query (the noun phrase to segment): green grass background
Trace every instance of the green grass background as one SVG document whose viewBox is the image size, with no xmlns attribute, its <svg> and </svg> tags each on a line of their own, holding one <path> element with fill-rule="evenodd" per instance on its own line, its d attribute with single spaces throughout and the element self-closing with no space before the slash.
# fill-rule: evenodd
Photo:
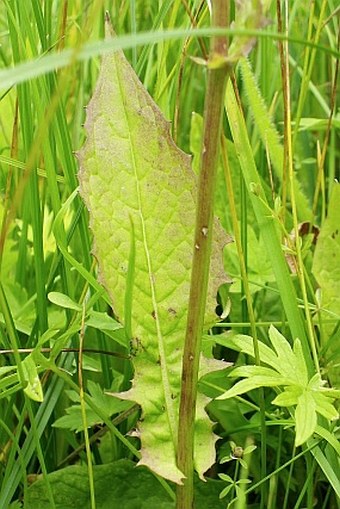
<svg viewBox="0 0 340 509">
<path fill-rule="evenodd" d="M 1 205 L 0 260 L 1 264 L 0 321 L 1 348 L 13 351 L 0 356 L 0 367 L 17 366 L 17 371 L 1 372 L 0 385 L 0 507 L 7 507 L 13 499 L 21 499 L 28 487 L 28 474 L 54 472 L 71 451 L 83 442 L 83 434 L 51 426 L 72 403 L 64 389 L 78 390 L 77 353 L 60 353 L 63 348 L 78 348 L 83 303 L 95 312 L 104 313 L 108 308 L 108 298 L 97 282 L 96 262 L 91 255 L 91 238 L 86 210 L 77 193 L 77 151 L 83 143 L 85 110 L 97 79 L 101 52 L 105 51 L 103 19 L 105 10 L 109 10 L 119 44 L 125 44 L 126 54 L 141 80 L 172 124 L 173 137 L 186 153 L 193 149 L 192 137 L 195 128 L 192 111 L 202 115 L 207 70 L 189 57 L 205 58 L 209 43 L 208 36 L 188 36 L 188 28 L 209 28 L 209 14 L 206 2 L 172 0 L 118 1 L 45 0 L 3 0 L 0 9 L 0 179 Z M 266 342 L 268 323 L 275 322 L 288 337 L 298 335 L 303 342 L 306 361 L 318 367 L 327 376 L 328 365 L 324 357 L 331 340 L 333 350 L 339 342 L 339 316 L 328 317 L 318 328 L 316 283 L 311 271 L 314 248 L 311 235 L 301 240 L 302 280 L 290 275 L 280 246 L 273 243 L 271 253 L 260 243 L 271 244 L 273 221 L 263 227 L 261 220 L 275 211 L 275 198 L 285 196 L 285 180 L 276 172 L 275 163 L 280 166 L 282 156 L 284 111 L 278 41 L 270 32 L 278 34 L 275 1 L 269 15 L 270 22 L 249 58 L 258 89 L 245 79 L 246 68 L 237 68 L 236 75 L 245 115 L 244 149 L 248 143 L 250 152 L 244 155 L 248 174 L 242 173 L 236 162 L 231 165 L 232 188 L 236 205 L 235 213 L 224 212 L 226 229 L 235 235 L 235 219 L 239 226 L 248 282 L 252 285 L 249 292 L 253 308 L 251 318 L 244 298 L 245 281 L 229 294 L 231 304 L 230 329 L 255 334 Z M 296 0 L 289 8 L 292 158 L 298 189 L 304 199 L 295 199 L 296 218 L 290 200 L 278 211 L 287 236 L 299 220 L 321 226 L 326 218 L 330 197 L 339 174 L 339 119 L 336 84 L 339 49 L 339 11 L 336 0 L 310 2 Z M 339 507 L 331 480 L 339 465 L 337 456 L 326 451 L 320 462 L 308 450 L 294 451 L 292 434 L 277 422 L 276 426 L 267 425 L 265 456 L 268 479 L 265 490 L 253 489 L 250 500 L 253 507 L 312 508 L 316 497 L 321 508 Z M 230 437 L 243 443 L 247 434 L 254 434 L 259 441 L 259 415 L 272 411 L 270 392 L 261 403 L 256 395 L 249 395 L 255 410 L 250 420 L 245 420 L 247 403 L 217 409 L 222 437 L 220 458 Z M 40 371 L 45 399 L 39 404 L 22 395 L 21 382 L 26 376 L 18 348 L 36 349 L 42 346 L 52 348 L 51 358 Z M 84 361 L 86 376 L 106 390 L 127 381 L 131 370 L 127 362 L 113 356 L 88 354 Z M 97 464 L 125 457 L 132 458 L 138 441 L 131 439 L 130 451 L 122 443 L 116 429 L 108 421 L 110 439 L 93 450 L 92 463 Z M 125 353 L 118 332 L 112 337 L 92 327 L 86 347 Z M 250 183 L 258 181 L 263 187 L 268 206 L 254 214 L 247 190 Z M 79 308 L 54 304 L 47 298 L 51 291 L 61 292 L 79 304 Z M 221 175 L 215 205 L 224 211 L 231 199 Z M 252 460 L 251 478 L 258 484 L 265 473 L 259 466 L 262 452 L 259 447 Z M 118 426 L 122 435 L 133 425 L 135 417 L 131 416 Z M 175 29 L 180 37 L 155 37 L 154 32 Z M 242 277 L 238 263 L 231 270 L 236 279 Z M 231 128 L 225 123 L 225 133 L 230 138 L 234 120 L 229 117 Z M 223 308 L 228 301 L 222 290 L 219 298 Z M 244 423 L 244 429 L 240 431 L 229 422 Z M 261 272 L 270 257 L 267 275 Z M 256 101 L 256 93 L 262 96 L 264 103 Z M 234 464 L 227 471 L 234 477 Z M 263 137 L 273 135 L 266 144 Z"/>
</svg>

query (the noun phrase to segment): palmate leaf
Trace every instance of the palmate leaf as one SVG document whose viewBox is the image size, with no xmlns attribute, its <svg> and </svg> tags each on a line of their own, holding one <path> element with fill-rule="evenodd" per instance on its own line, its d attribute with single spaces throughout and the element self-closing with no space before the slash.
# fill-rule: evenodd
<svg viewBox="0 0 340 509">
<path fill-rule="evenodd" d="M 283 335 L 274 327 L 270 325 L 269 332 L 269 338 L 277 354 L 279 363 L 278 370 L 282 375 L 289 378 L 299 384 L 306 385 L 308 381 L 308 377 L 307 368 L 302 353 L 301 344 L 298 338 L 294 343 L 294 352 L 289 343 Z"/>
<path fill-rule="evenodd" d="M 338 419 L 339 415 L 336 409 L 333 404 L 334 399 L 329 397 L 321 392 L 314 392 L 313 397 L 316 403 L 316 411 L 327 419 L 332 420 Z"/>
<path fill-rule="evenodd" d="M 262 387 L 276 387 L 283 383 L 287 381 L 278 375 L 268 376 L 262 375 L 258 375 L 254 374 L 251 378 L 247 378 L 242 380 L 238 382 L 232 387 L 227 391 L 215 399 L 221 400 L 231 398 L 240 395 L 257 388 Z M 257 365 L 252 367 L 257 368 Z"/>
<path fill-rule="evenodd" d="M 238 366 L 228 372 L 230 377 L 242 377 L 243 379 L 239 381 L 217 399 L 226 399 L 241 395 L 251 390 L 261 387 L 272 387 L 283 388 L 282 392 L 273 399 L 272 403 L 279 406 L 290 407 L 295 407 L 295 446 L 301 445 L 309 439 L 317 428 L 317 413 L 332 421 L 340 416 L 333 403 L 340 395 L 340 391 L 324 387 L 325 382 L 317 372 L 308 380 L 307 366 L 304 359 L 300 340 L 295 339 L 293 350 L 288 341 L 275 327 L 271 326 L 269 330 L 269 336 L 273 349 L 259 342 L 259 352 L 261 361 L 272 368 L 250 365 Z M 253 340 L 247 335 L 221 335 L 217 337 L 218 343 L 228 347 L 246 353 L 254 358 L 254 351 Z"/>
<path fill-rule="evenodd" d="M 87 111 L 87 141 L 80 154 L 80 186 L 81 194 L 90 212 L 90 222 L 94 237 L 94 252 L 98 260 L 102 280 L 111 298 L 115 314 L 131 331 L 135 354 L 134 365 L 135 373 L 131 388 L 128 392 L 120 393 L 120 397 L 138 402 L 142 408 L 142 419 L 139 425 L 142 447 L 140 464 L 145 464 L 157 473 L 178 483 L 183 476 L 176 466 L 176 450 L 182 349 L 185 333 L 192 255 L 196 200 L 196 178 L 190 166 L 189 158 L 174 145 L 169 133 L 169 126 L 121 52 L 104 56 L 96 89 Z M 215 296 L 217 288 L 223 282 L 222 251 L 224 240 L 217 240 L 214 244 L 211 262 L 211 274 L 208 295 L 206 323 L 214 323 Z M 209 467 L 214 450 L 214 442 L 207 415 L 202 426 L 202 409 L 198 409 L 199 421 L 197 443 L 204 445 L 205 453 L 197 451 L 200 476 Z M 216 238 L 223 239 L 223 234 L 219 228 Z M 125 306 L 125 295 L 129 295 L 129 305 Z"/>
<path fill-rule="evenodd" d="M 261 342 L 258 344 L 261 362 L 270 366 L 284 377 L 294 380 L 296 383 L 307 384 L 308 379 L 307 372 L 300 341 L 295 339 L 293 351 L 288 341 L 285 338 L 274 326 L 269 327 L 269 338 L 275 350 Z M 239 334 L 233 335 L 228 333 L 215 336 L 216 343 L 220 344 L 227 347 L 247 354 L 254 358 L 255 357 L 253 339 L 249 336 Z"/>
<path fill-rule="evenodd" d="M 226 334 L 221 334 L 214 337 L 216 343 L 226 347 L 246 354 L 254 358 L 255 358 L 254 347 L 254 342 L 251 336 L 240 334 L 235 335 L 228 333 Z M 266 364 L 278 371 L 279 363 L 278 359 L 276 355 L 270 347 L 259 341 L 259 350 L 261 362 Z M 207 336 L 207 339 L 211 339 L 211 336 Z"/>
<path fill-rule="evenodd" d="M 283 392 L 277 395 L 275 399 L 271 402 L 275 405 L 287 407 L 294 406 L 298 403 L 298 399 L 301 395 L 303 391 L 303 388 L 299 386 L 290 386 L 285 388 Z"/>
</svg>

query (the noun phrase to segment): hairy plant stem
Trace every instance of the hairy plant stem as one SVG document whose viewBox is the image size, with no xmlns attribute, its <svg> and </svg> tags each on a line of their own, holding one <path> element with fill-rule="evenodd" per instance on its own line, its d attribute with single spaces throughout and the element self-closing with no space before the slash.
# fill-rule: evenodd
<svg viewBox="0 0 340 509">
<path fill-rule="evenodd" d="M 219 154 L 225 93 L 226 85 L 230 72 L 229 66 L 224 63 L 216 66 L 209 64 L 217 62 L 227 55 L 228 42 L 225 36 L 216 36 L 212 38 L 208 69 L 208 77 L 205 102 L 203 137 L 202 144 L 194 245 L 194 249 L 187 325 L 183 359 L 181 395 L 178 432 L 178 447 L 177 456 L 178 466 L 186 478 L 183 485 L 177 487 L 177 509 L 191 509 L 194 505 L 193 487 L 194 467 L 194 427 L 196 407 L 198 373 L 206 300 L 210 261 L 213 224 L 213 210 L 216 170 Z M 228 27 L 229 0 L 213 0 L 212 5 L 212 25 L 216 27 Z"/>
</svg>

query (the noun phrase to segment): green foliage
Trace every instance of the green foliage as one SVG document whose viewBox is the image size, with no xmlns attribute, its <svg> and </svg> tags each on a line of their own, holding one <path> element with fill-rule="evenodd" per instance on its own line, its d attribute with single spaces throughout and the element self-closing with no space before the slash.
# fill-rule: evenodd
<svg viewBox="0 0 340 509">
<path fill-rule="evenodd" d="M 86 422 L 88 427 L 92 427 L 99 424 L 103 424 L 102 414 L 109 418 L 116 414 L 118 414 L 132 407 L 132 403 L 127 401 L 123 401 L 103 393 L 99 385 L 90 381 L 88 383 L 88 390 L 91 398 L 96 405 L 101 411 L 101 415 L 99 415 L 90 407 L 88 403 L 85 404 L 86 412 Z M 81 412 L 81 407 L 79 403 L 79 395 L 74 391 L 67 391 L 68 396 L 72 402 L 76 403 L 66 409 L 66 415 L 61 417 L 54 422 L 53 426 L 60 428 L 69 429 L 78 432 L 84 430 L 84 423 Z"/>
<path fill-rule="evenodd" d="M 19 378 L 17 374 L 17 366 L 4 366 L 0 368 L 0 398 L 7 397 L 14 392 L 18 391 L 22 388 L 22 384 L 19 382 Z"/>
<path fill-rule="evenodd" d="M 244 459 L 244 457 L 250 454 L 256 449 L 256 445 L 249 445 L 243 449 L 241 446 L 237 446 L 234 442 L 230 442 L 230 446 L 231 450 L 230 454 L 227 456 L 222 458 L 220 461 L 221 464 L 232 461 L 236 461 L 240 463 L 245 470 L 249 467 Z"/>
<path fill-rule="evenodd" d="M 138 407 L 122 410 L 131 402 L 120 399 L 131 386 L 133 372 L 130 354 L 135 353 L 136 366 L 145 356 L 137 339 L 147 326 L 154 333 L 153 306 L 146 299 L 148 280 L 136 291 L 136 282 L 142 282 L 145 254 L 136 209 L 128 212 L 125 201 L 118 205 L 126 235 L 118 254 L 109 244 L 109 236 L 118 239 L 123 227 L 102 235 L 113 270 L 124 282 L 122 267 L 127 269 L 125 282 L 108 294 L 100 282 L 106 278 L 91 253 L 92 237 L 86 209 L 78 193 L 76 153 L 84 142 L 85 110 L 97 82 L 101 57 L 123 48 L 137 75 L 170 123 L 159 129 L 169 142 L 171 132 L 179 148 L 193 155 L 193 170 L 198 173 L 207 65 L 208 44 L 214 31 L 210 26 L 208 2 L 95 0 L 91 2 L 48 0 L 5 0 L 1 3 L 0 110 L 0 508 L 24 507 L 90 507 L 89 490 L 93 476 L 83 463 L 93 464 L 97 507 L 174 507 L 174 486 L 127 461 L 143 454 L 136 429 L 140 415 Z M 205 375 L 199 382 L 201 441 L 205 465 L 215 460 L 214 441 L 204 408 L 205 403 L 219 439 L 215 444 L 216 462 L 206 475 L 208 483 L 196 480 L 197 506 L 272 509 L 305 508 L 339 509 L 340 485 L 339 479 L 340 437 L 334 409 L 339 388 L 339 184 L 339 116 L 336 93 L 339 19 L 335 0 L 286 3 L 257 1 L 231 3 L 235 31 L 230 34 L 232 60 L 248 53 L 235 70 L 234 87 L 227 90 L 222 153 L 215 198 L 215 212 L 228 235 L 235 237 L 235 225 L 239 228 L 246 272 L 242 276 L 236 242 L 224 248 L 225 269 L 234 276 L 234 284 L 222 285 L 217 298 L 222 323 L 215 324 L 203 346 L 204 355 L 234 362 L 222 373 L 204 364 Z M 183 219 L 188 219 L 186 247 L 190 249 L 195 190 L 186 205 L 175 192 L 169 203 L 178 219 L 166 221 L 165 228 L 174 227 L 165 242 L 156 228 L 147 231 L 152 264 L 168 251 Z M 178 284 L 176 277 L 183 258 L 187 268 L 180 289 L 182 315 L 171 322 L 183 336 L 187 295 L 183 281 L 188 281 L 191 261 L 176 248 L 162 290 Z M 161 194 L 157 208 L 150 199 L 159 192 L 160 178 L 148 182 L 153 190 L 143 199 L 149 211 L 148 221 L 164 221 L 168 205 Z M 155 152 L 153 131 L 145 127 L 142 145 L 131 153 L 165 162 L 165 151 Z M 263 380 L 274 385 L 248 391 L 231 398 L 214 400 L 240 384 Z M 247 449 L 248 442 L 255 446 L 245 472 L 240 460 L 231 458 L 230 442 Z M 289 99 L 283 94 L 280 42 L 289 62 Z M 268 328 L 272 322 L 285 339 L 280 356 L 268 338 Z M 117 37 L 104 41 L 103 8 L 110 10 Z M 109 97 L 103 97 L 103 111 L 111 123 L 117 122 Z M 145 389 L 151 394 L 164 392 L 159 374 Z M 286 5 L 288 26 L 279 29 L 277 7 Z M 123 144 L 140 124 L 132 118 L 132 128 L 116 134 Z M 123 153 L 111 150 L 106 161 L 111 170 Z M 215 296 L 211 290 L 207 324 L 212 325 Z M 227 330 L 242 335 L 242 345 L 220 332 Z M 88 426 L 89 448 L 85 455 L 84 426 Z M 104 187 L 116 191 L 119 183 L 112 179 Z M 253 366 L 257 346 L 262 367 Z M 293 374 L 285 357 L 301 369 Z M 230 491 L 221 502 L 217 496 L 230 485 Z M 287 157 L 290 128 L 292 141 L 290 162 Z M 80 384 L 86 417 L 80 412 Z M 232 183 L 226 187 L 225 177 L 228 165 Z M 100 135 L 96 149 L 107 150 Z M 231 196 L 235 201 L 236 216 L 231 215 Z M 226 235 L 219 230 L 216 235 L 222 245 Z M 119 399 L 105 394 L 106 389 L 121 395 Z M 313 435 L 299 447 L 295 446 L 313 431 Z M 240 380 L 227 376 L 234 368 Z M 117 193 L 108 206 L 123 198 Z M 211 65 L 218 67 L 225 62 L 217 59 Z M 189 188 L 183 175 L 183 192 Z M 85 352 L 78 354 L 80 339 Z M 248 283 L 251 299 L 244 295 Z M 36 475 L 42 478 L 29 487 Z M 292 163 L 292 176 L 285 169 Z M 229 477 L 218 481 L 218 473 Z M 207 431 L 211 437 L 204 448 Z M 250 478 L 252 484 L 237 481 Z M 188 165 L 186 156 L 177 156 Z"/>
<path fill-rule="evenodd" d="M 96 89 L 88 109 L 86 127 L 88 135 L 86 145 L 79 154 L 81 167 L 80 180 L 81 193 L 90 211 L 91 223 L 95 241 L 95 251 L 104 284 L 111 297 L 116 316 L 130 329 L 135 371 L 132 389 L 119 396 L 137 402 L 142 406 L 143 417 L 139 425 L 142 444 L 142 457 L 139 464 L 145 464 L 164 477 L 179 483 L 182 476 L 176 465 L 177 427 L 183 341 L 186 323 L 195 218 L 196 178 L 189 165 L 188 157 L 175 146 L 169 134 L 169 127 L 155 103 L 141 85 L 122 53 L 104 57 Z M 204 450 L 196 449 L 195 463 L 201 477 L 214 461 L 214 439 L 211 433 L 209 420 L 202 410 L 198 410 L 197 444 L 204 444 Z M 216 246 L 212 256 L 211 275 L 206 320 L 209 325 L 215 322 L 214 303 L 217 288 L 223 280 L 221 262 L 222 234 L 216 223 Z M 115 154 L 115 166 L 111 161 L 111 154 Z"/>
<path fill-rule="evenodd" d="M 233 480 L 229 475 L 225 474 L 219 474 L 219 477 L 224 481 L 228 483 L 228 485 L 224 488 L 220 494 L 220 498 L 223 498 L 227 496 L 229 492 L 233 490 L 235 491 L 235 495 L 236 497 L 240 497 L 241 493 L 241 487 L 242 485 L 251 483 L 252 482 L 248 479 L 240 479 L 236 481 Z"/>
<path fill-rule="evenodd" d="M 68 296 L 59 292 L 49 292 L 48 297 L 49 301 L 63 308 L 74 310 L 80 312 L 81 312 L 82 308 L 79 304 L 75 302 Z"/>
<path fill-rule="evenodd" d="M 306 442 L 316 430 L 317 422 L 317 413 L 329 420 L 336 420 L 340 416 L 333 404 L 335 400 L 340 397 L 340 391 L 325 387 L 325 383 L 318 373 L 309 378 L 299 339 L 294 340 L 293 350 L 289 343 L 279 332 L 275 327 L 271 326 L 269 330 L 269 337 L 272 348 L 260 343 L 259 348 L 261 361 L 271 367 L 270 368 L 259 366 L 243 366 L 235 367 L 228 375 L 232 377 L 241 377 L 245 379 L 240 381 L 217 399 L 224 399 L 231 398 L 260 387 L 280 387 L 284 390 L 271 402 L 276 405 L 287 407 L 295 407 L 295 445 L 299 446 Z M 254 348 L 252 338 L 240 334 L 229 338 L 221 336 L 217 338 L 218 343 L 236 349 L 254 357 Z"/>
<path fill-rule="evenodd" d="M 25 393 L 32 399 L 39 402 L 43 402 L 43 393 L 41 383 L 38 374 L 37 368 L 33 358 L 29 355 L 23 360 L 21 364 L 23 371 L 24 375 L 24 379 L 27 384 L 24 389 Z"/>
<path fill-rule="evenodd" d="M 338 346 L 339 338 L 337 331 L 338 327 L 331 324 L 323 323 L 324 319 L 327 323 L 327 318 L 332 317 L 339 321 L 340 317 L 340 269 L 339 265 L 340 255 L 339 201 L 340 199 L 340 186 L 338 182 L 334 186 L 329 204 L 327 217 L 324 221 L 321 228 L 313 260 L 313 266 L 312 270 L 320 288 L 320 293 L 318 301 L 318 305 L 320 308 L 320 324 L 324 331 L 323 340 L 323 347 L 328 364 L 329 376 L 333 383 L 339 385 L 340 379 L 339 374 L 339 350 Z"/>
<path fill-rule="evenodd" d="M 10 504 L 9 509 L 22 509 L 22 507 L 23 507 L 21 502 L 19 501 L 14 501 L 14 502 Z"/>
<path fill-rule="evenodd" d="M 175 504 L 165 493 L 161 486 L 154 476 L 144 467 L 134 468 L 134 463 L 127 460 L 120 460 L 119 462 L 94 467 L 94 476 L 97 508 L 102 509 L 111 509 L 118 506 L 124 509 L 174 509 Z M 90 509 L 87 471 L 85 467 L 71 466 L 49 475 L 51 485 L 55 501 L 55 509 L 66 509 L 77 508 Z M 218 499 L 221 483 L 216 481 L 209 481 L 203 484 L 196 479 L 197 509 L 216 509 L 225 507 Z M 43 478 L 32 485 L 27 492 L 26 503 L 27 509 L 50 509 L 46 489 Z"/>
<path fill-rule="evenodd" d="M 254 0 L 251 2 L 240 2 L 242 1 L 235 2 L 236 7 L 235 10 L 235 19 L 234 24 L 235 28 L 249 30 L 266 26 L 270 21 L 265 17 L 270 6 L 271 0 Z M 255 44 L 257 39 L 251 36 L 245 37 L 235 36 L 229 50 L 228 58 L 232 61 L 237 61 L 242 57 L 247 56 Z"/>
<path fill-rule="evenodd" d="M 244 85 L 246 94 L 246 99 L 250 107 L 250 111 L 253 117 L 254 125 L 258 131 L 261 141 L 271 163 L 276 176 L 282 185 L 284 170 L 284 148 L 281 142 L 280 137 L 278 132 L 273 124 L 271 116 L 266 106 L 257 84 L 256 79 L 252 71 L 249 61 L 243 58 L 240 62 L 239 68 L 242 75 L 242 81 Z M 301 186 L 295 174 L 294 177 L 294 185 L 295 195 L 299 205 L 298 211 L 300 221 L 310 220 L 311 216 L 311 211 L 307 200 L 301 189 Z"/>
<path fill-rule="evenodd" d="M 260 290 L 268 284 L 273 283 L 275 279 L 270 263 L 267 257 L 264 242 L 261 236 L 258 240 L 254 231 L 250 225 L 248 225 L 247 232 L 248 249 L 251 253 L 251 257 L 248 264 L 248 273 L 250 282 L 250 290 L 252 294 Z M 224 259 L 225 267 L 228 267 L 228 272 L 236 278 L 230 288 L 230 292 L 235 293 L 241 293 L 242 282 L 240 270 L 240 262 L 235 243 L 232 243 L 225 247 L 224 252 Z"/>
</svg>

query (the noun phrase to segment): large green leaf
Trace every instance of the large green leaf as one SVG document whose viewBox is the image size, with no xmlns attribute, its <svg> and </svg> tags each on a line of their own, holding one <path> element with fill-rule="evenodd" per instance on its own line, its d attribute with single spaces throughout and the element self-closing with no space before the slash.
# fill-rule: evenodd
<svg viewBox="0 0 340 509">
<path fill-rule="evenodd" d="M 134 463 L 128 460 L 120 460 L 116 462 L 93 467 L 94 473 L 94 484 L 97 509 L 113 509 L 117 507 L 121 509 L 175 509 L 175 503 L 166 492 L 154 476 L 146 468 L 134 469 Z M 55 503 L 55 509 L 91 509 L 89 490 L 88 472 L 86 466 L 71 466 L 52 473 L 48 475 Z M 226 506 L 219 499 L 219 493 L 223 487 L 223 482 L 209 480 L 204 484 L 196 478 L 195 489 L 196 509 L 218 509 Z M 51 509 L 44 479 L 40 479 L 29 488 L 25 500 L 25 509 Z"/>
<path fill-rule="evenodd" d="M 87 141 L 80 154 L 80 190 L 90 212 L 91 225 L 94 235 L 94 251 L 99 263 L 101 278 L 111 298 L 115 315 L 131 330 L 133 344 L 135 376 L 130 391 L 119 394 L 122 398 L 134 400 L 142 406 L 143 414 L 139 426 L 142 444 L 140 464 L 145 464 L 159 474 L 178 483 L 183 476 L 176 466 L 177 429 L 182 349 L 185 333 L 191 269 L 196 200 L 196 178 L 190 166 L 189 158 L 174 145 L 169 133 L 169 126 L 121 52 L 104 56 L 96 89 L 88 108 L 86 125 Z M 215 296 L 218 286 L 222 283 L 223 271 L 221 253 L 223 246 L 223 231 L 217 224 L 218 232 L 215 239 L 211 263 L 211 274 L 208 294 L 206 324 L 214 323 Z M 202 411 L 198 409 L 199 420 L 197 444 L 203 444 L 205 452 L 196 451 L 201 458 L 198 462 L 200 476 L 209 467 L 214 455 L 214 439 L 205 415 L 206 425 L 202 426 Z"/>
</svg>

